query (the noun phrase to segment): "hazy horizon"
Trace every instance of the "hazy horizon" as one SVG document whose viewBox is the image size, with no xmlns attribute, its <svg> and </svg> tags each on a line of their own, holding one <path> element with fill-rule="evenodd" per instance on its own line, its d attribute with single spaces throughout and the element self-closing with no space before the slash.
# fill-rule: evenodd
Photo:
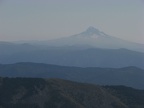
<svg viewBox="0 0 144 108">
<path fill-rule="evenodd" d="M 0 25 L 1 23 L 0 30 L 0 41 L 7 41 L 30 40 L 48 40 L 53 39 L 70 36 L 85 31 L 90 25 L 104 32 L 109 35 L 120 38 L 122 39 L 144 44 L 144 1 L 142 0 L 85 0 L 80 0 L 76 1 L 64 0 L 59 1 L 47 0 L 24 0 L 26 1 L 18 0 L 1 0 L 0 5 Z"/>
</svg>

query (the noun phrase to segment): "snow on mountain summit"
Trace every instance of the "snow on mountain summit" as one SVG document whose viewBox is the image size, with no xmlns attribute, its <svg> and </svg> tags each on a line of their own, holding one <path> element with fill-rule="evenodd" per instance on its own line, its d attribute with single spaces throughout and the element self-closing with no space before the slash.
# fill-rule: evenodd
<svg viewBox="0 0 144 108">
<path fill-rule="evenodd" d="M 132 42 L 118 38 L 110 35 L 106 34 L 98 29 L 95 28 L 91 26 L 89 27 L 84 31 L 78 34 L 77 34 L 70 36 L 57 39 L 46 41 L 45 42 L 41 42 L 43 46 L 44 45 L 55 46 L 60 46 L 58 47 L 63 46 L 86 46 L 90 47 L 88 46 L 99 48 L 100 48 L 117 49 L 122 48 L 138 51 L 142 51 L 143 53 L 144 49 L 144 45 Z"/>
<path fill-rule="evenodd" d="M 79 34 L 73 36 L 73 37 L 84 38 L 96 38 L 94 39 L 101 37 L 108 37 L 108 35 L 107 35 L 103 32 L 91 26 L 89 27 L 87 28 L 89 29 L 87 29 L 83 32 Z"/>
</svg>

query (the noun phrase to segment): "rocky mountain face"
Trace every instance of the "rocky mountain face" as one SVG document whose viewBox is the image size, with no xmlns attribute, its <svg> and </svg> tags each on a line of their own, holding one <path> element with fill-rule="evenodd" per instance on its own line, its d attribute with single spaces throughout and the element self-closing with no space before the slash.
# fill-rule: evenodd
<svg viewBox="0 0 144 108">
<path fill-rule="evenodd" d="M 121 100 L 114 96 L 106 90 L 99 86 L 92 85 L 79 83 L 68 81 L 57 79 L 52 79 L 46 80 L 48 79 L 28 78 L 0 78 L 0 108 L 128 108 L 128 105 L 127 105 L 121 101 Z"/>
</svg>

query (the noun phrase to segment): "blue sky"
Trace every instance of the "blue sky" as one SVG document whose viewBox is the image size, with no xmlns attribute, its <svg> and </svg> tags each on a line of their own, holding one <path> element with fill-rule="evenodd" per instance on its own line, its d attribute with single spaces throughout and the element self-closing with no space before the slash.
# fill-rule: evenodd
<svg viewBox="0 0 144 108">
<path fill-rule="evenodd" d="M 110 35 L 127 40 L 133 41 L 135 42 L 144 43 L 144 0 L 1 0 L 0 5 L 0 41 L 4 41 L 25 40 L 45 40 L 52 39 L 69 36 L 83 31 L 89 27 L 89 26 L 93 26 Z"/>
</svg>

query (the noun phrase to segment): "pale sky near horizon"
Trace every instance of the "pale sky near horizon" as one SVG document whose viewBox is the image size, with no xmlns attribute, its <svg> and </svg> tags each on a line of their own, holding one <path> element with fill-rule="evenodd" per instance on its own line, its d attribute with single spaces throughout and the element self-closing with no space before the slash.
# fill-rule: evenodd
<svg viewBox="0 0 144 108">
<path fill-rule="evenodd" d="M 136 42 L 144 44 L 144 0 L 0 0 L 0 41 L 6 41 L 29 40 L 46 40 L 64 37 L 79 33 L 87 29 L 89 26 L 93 26 L 109 35 L 113 36 L 127 40 Z"/>
</svg>

